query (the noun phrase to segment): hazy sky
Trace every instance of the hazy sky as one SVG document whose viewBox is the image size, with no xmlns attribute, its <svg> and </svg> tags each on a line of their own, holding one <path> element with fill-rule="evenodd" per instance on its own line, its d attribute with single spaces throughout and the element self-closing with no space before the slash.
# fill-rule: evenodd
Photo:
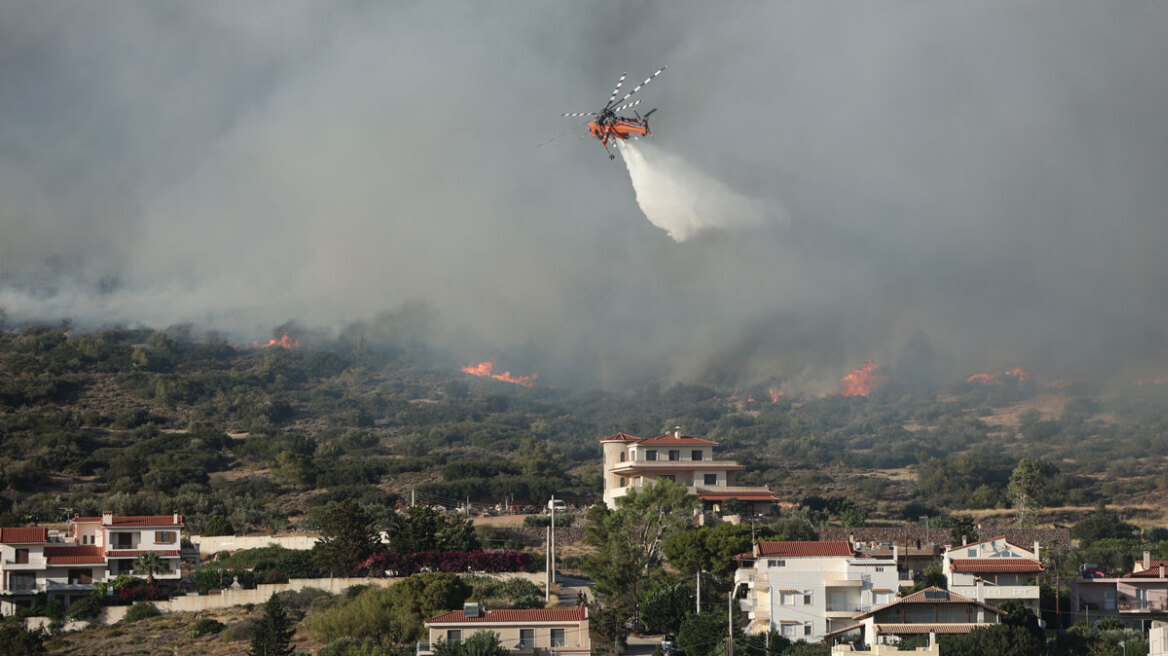
<svg viewBox="0 0 1168 656">
<path fill-rule="evenodd" d="M 419 299 L 433 306 L 453 358 L 503 357 L 502 366 L 554 381 L 623 382 L 641 377 L 738 382 L 778 379 L 810 387 L 830 385 L 866 357 L 893 368 L 912 335 L 927 337 L 947 377 L 1020 365 L 1051 377 L 1113 371 L 1141 361 L 1165 363 L 1168 318 L 1168 65 L 1168 5 L 1161 2 L 601 3 L 493 2 L 66 2 L 10 0 L 0 5 L 0 302 L 11 322 L 68 317 L 83 325 L 191 323 L 251 340 L 290 318 L 325 331 Z M 575 133 L 536 149 L 535 145 L 572 126 L 559 113 L 599 109 L 622 71 L 635 83 L 664 64 L 670 69 L 644 90 L 644 109 L 657 107 L 645 166 L 683 163 L 695 200 L 730 189 L 766 217 L 756 228 L 704 231 L 678 244 L 640 213 L 626 167 Z M 113 275 L 121 282 L 114 294 L 97 294 L 98 281 Z"/>
</svg>

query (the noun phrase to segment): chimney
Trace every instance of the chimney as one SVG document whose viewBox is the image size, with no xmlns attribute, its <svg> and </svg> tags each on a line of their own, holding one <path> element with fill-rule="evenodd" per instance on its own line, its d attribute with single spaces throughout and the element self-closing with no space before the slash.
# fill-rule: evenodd
<svg viewBox="0 0 1168 656">
<path fill-rule="evenodd" d="M 173 512 L 173 523 L 177 525 L 181 522 L 181 517 L 177 509 L 176 508 Z"/>
<path fill-rule="evenodd" d="M 113 511 L 107 510 L 102 511 L 102 526 L 109 526 L 113 524 Z"/>
<path fill-rule="evenodd" d="M 1165 578 L 1165 568 L 1164 564 L 1161 563 L 1159 566 L 1159 578 L 1162 578 L 1161 579 Z"/>
<path fill-rule="evenodd" d="M 898 552 L 898 543 L 894 542 L 892 548 L 892 559 L 895 563 L 899 563 L 898 557 L 899 553 Z"/>
<path fill-rule="evenodd" d="M 679 440 L 681 436 L 680 432 L 680 428 L 679 426 L 675 426 L 674 431 L 674 438 Z"/>
<path fill-rule="evenodd" d="M 1143 569 L 1145 570 L 1150 569 L 1151 565 L 1150 552 L 1145 550 L 1143 553 Z"/>
<path fill-rule="evenodd" d="M 1040 543 L 1036 540 L 1034 543 L 1034 547 L 1033 551 L 1037 560 L 1041 560 L 1040 551 Z"/>
<path fill-rule="evenodd" d="M 753 554 L 756 559 L 760 554 L 759 544 L 758 542 L 754 542 L 752 546 L 753 546 Z"/>
</svg>

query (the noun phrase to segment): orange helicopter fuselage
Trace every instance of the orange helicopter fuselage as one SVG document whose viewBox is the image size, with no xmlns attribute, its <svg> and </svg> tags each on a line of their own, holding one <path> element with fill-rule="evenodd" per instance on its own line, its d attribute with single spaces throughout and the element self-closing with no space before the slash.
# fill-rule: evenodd
<svg viewBox="0 0 1168 656">
<path fill-rule="evenodd" d="M 588 124 L 589 131 L 595 138 L 599 139 L 607 152 L 609 139 L 627 140 L 631 135 L 646 136 L 652 136 L 648 124 L 648 118 L 638 119 L 617 118 L 609 121 L 593 121 Z M 609 152 L 610 159 L 614 156 Z"/>
</svg>

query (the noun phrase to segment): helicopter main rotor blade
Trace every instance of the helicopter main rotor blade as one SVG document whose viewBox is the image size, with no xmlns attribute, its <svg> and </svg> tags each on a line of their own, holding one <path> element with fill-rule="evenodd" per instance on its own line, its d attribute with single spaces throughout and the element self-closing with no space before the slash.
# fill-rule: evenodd
<svg viewBox="0 0 1168 656">
<path fill-rule="evenodd" d="M 591 120 L 582 124 L 574 126 L 536 145 L 537 148 L 550 143 L 558 139 L 587 125 Z M 581 140 L 585 135 L 581 135 Z"/>
<path fill-rule="evenodd" d="M 623 97 L 618 103 L 623 103 L 639 90 L 650 82 L 668 68 L 667 65 L 659 69 Z"/>
<path fill-rule="evenodd" d="M 624 72 L 620 77 L 611 95 L 609 100 L 605 106 L 606 108 L 611 106 L 617 95 L 628 73 Z"/>
<path fill-rule="evenodd" d="M 640 99 L 616 108 L 612 111 L 618 112 L 628 108 L 632 107 L 641 103 L 644 99 Z"/>
<path fill-rule="evenodd" d="M 576 113 L 564 113 L 560 116 L 565 117 L 576 117 L 591 116 L 595 116 L 599 114 L 598 112 L 578 112 Z"/>
</svg>

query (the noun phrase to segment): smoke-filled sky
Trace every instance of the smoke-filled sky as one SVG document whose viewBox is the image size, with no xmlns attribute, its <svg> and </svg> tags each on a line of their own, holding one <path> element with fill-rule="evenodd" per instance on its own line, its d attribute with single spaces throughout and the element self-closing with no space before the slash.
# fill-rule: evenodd
<svg viewBox="0 0 1168 656">
<path fill-rule="evenodd" d="M 11 0 L 0 6 L 0 302 L 10 323 L 71 317 L 78 326 L 189 323 L 249 340 L 288 320 L 325 331 L 421 299 L 436 311 L 434 338 L 460 358 L 502 357 L 499 365 L 559 382 L 618 383 L 651 379 L 828 385 L 869 356 L 888 370 L 925 339 L 946 377 L 1021 365 L 1051 377 L 1087 375 L 1168 360 L 1168 125 L 1168 4 L 1154 2 L 610 3 L 482 2 L 84 2 Z M 642 214 L 626 168 L 580 132 L 535 146 L 572 125 L 559 113 L 600 109 L 622 71 L 635 83 L 665 63 L 670 69 L 642 91 L 645 109 L 657 107 L 643 161 L 660 176 L 683 169 L 692 211 L 727 214 L 750 206 L 749 223 L 710 216 L 710 228 L 677 243 Z"/>
</svg>

